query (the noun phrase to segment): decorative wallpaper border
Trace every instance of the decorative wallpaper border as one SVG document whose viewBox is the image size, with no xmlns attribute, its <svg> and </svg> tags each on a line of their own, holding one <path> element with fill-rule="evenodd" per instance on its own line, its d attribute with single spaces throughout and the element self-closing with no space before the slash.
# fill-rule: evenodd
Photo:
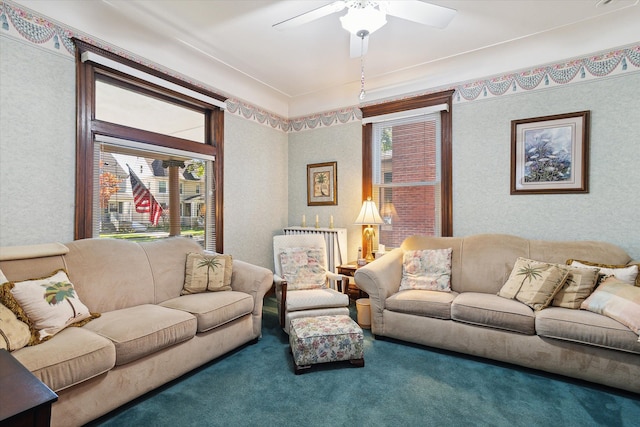
<svg viewBox="0 0 640 427">
<path fill-rule="evenodd" d="M 353 106 L 338 110 L 319 113 L 308 116 L 287 119 L 235 98 L 216 89 L 159 65 L 142 59 L 130 53 L 104 42 L 97 40 L 63 25 L 52 22 L 45 17 L 33 14 L 8 1 L 0 0 L 0 34 L 7 34 L 16 38 L 23 39 L 67 56 L 75 56 L 75 48 L 71 39 L 75 37 L 93 45 L 174 77 L 193 85 L 228 97 L 226 103 L 228 112 L 284 132 L 295 132 L 348 123 L 363 119 L 359 106 Z M 447 88 L 432 88 L 424 92 L 407 94 L 393 99 L 400 99 L 437 92 L 442 90 L 455 89 L 454 103 L 462 103 L 584 81 L 640 70 L 640 44 L 621 48 L 563 62 L 481 79 L 454 84 Z M 372 105 L 389 100 L 386 99 L 363 105 Z"/>
<path fill-rule="evenodd" d="M 337 124 L 342 124 L 362 120 L 362 114 L 360 110 L 357 106 L 349 107 L 341 110 L 318 113 L 311 116 L 290 119 L 286 119 L 239 100 L 231 98 L 226 101 L 228 112 L 238 115 L 246 119 L 251 119 L 261 123 L 286 132 L 298 131 L 312 129 L 323 126 L 325 127 Z"/>
<path fill-rule="evenodd" d="M 640 70 L 640 44 L 634 46 L 618 49 L 572 60 L 566 62 L 549 65 L 477 81 L 460 84 L 456 86 L 455 101 L 460 102 L 471 101 L 484 98 L 499 96 L 520 91 L 528 91 L 536 89 L 572 83 L 624 73 L 633 69 Z"/>
</svg>

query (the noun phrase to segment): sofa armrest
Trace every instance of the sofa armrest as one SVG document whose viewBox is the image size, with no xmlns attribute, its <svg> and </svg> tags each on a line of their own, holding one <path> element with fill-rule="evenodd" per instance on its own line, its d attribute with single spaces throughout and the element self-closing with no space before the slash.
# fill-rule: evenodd
<svg viewBox="0 0 640 427">
<path fill-rule="evenodd" d="M 385 302 L 388 297 L 398 292 L 402 276 L 402 263 L 403 253 L 402 249 L 397 248 L 372 262 L 356 270 L 354 277 L 357 286 L 369 295 L 370 301 L 372 322 L 371 327 L 373 333 L 383 332 L 383 313 L 385 306 Z"/>
<path fill-rule="evenodd" d="M 252 313 L 254 320 L 254 336 L 257 338 L 261 336 L 262 315 L 263 303 L 264 297 L 273 284 L 273 272 L 268 269 L 242 261 L 233 259 L 233 264 L 231 284 L 232 290 L 237 291 L 244 292 L 251 295 L 254 299 L 254 308 Z"/>
</svg>

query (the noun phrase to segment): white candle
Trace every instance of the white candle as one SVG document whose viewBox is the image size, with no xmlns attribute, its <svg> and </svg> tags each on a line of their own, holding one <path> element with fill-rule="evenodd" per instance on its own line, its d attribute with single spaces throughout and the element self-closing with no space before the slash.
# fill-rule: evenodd
<svg viewBox="0 0 640 427">
<path fill-rule="evenodd" d="M 330 219 L 330 225 L 329 223 L 330 228 L 333 228 L 334 226 L 333 214 L 332 216 L 331 214 Z"/>
<path fill-rule="evenodd" d="M 318 228 L 319 228 L 319 217 L 320 216 L 316 215 L 315 222 L 315 227 Z"/>
<path fill-rule="evenodd" d="M 385 253 L 385 249 L 386 249 L 384 244 L 379 244 L 378 247 L 378 253 Z"/>
<path fill-rule="evenodd" d="M 306 217 L 303 213 L 302 218 L 302 227 L 306 227 Z"/>
</svg>

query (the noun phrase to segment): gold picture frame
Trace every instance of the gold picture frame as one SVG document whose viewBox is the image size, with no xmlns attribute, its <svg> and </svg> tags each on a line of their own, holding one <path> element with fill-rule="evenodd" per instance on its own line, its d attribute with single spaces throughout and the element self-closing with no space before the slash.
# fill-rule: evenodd
<svg viewBox="0 0 640 427">
<path fill-rule="evenodd" d="M 307 202 L 308 206 L 337 205 L 338 196 L 337 195 L 338 190 L 337 185 L 337 162 L 324 162 L 326 163 L 307 164 Z"/>
<path fill-rule="evenodd" d="M 511 194 L 547 194 L 570 193 L 588 193 L 589 145 L 589 127 L 590 111 L 579 112 L 516 120 L 511 121 Z"/>
</svg>

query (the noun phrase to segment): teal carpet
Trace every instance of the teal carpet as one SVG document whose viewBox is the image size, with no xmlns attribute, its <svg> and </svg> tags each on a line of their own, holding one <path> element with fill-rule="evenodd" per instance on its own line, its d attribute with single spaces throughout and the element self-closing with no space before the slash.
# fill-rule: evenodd
<svg viewBox="0 0 640 427">
<path fill-rule="evenodd" d="M 348 362 L 317 365 L 302 375 L 294 375 L 287 337 L 278 326 L 274 298 L 266 298 L 262 339 L 256 344 L 243 347 L 129 404 L 94 422 L 95 426 L 419 426 L 638 426 L 640 422 L 640 396 L 555 377 L 545 374 L 395 341 L 374 340 L 369 331 L 365 331 L 365 368 L 352 367 Z"/>
</svg>

